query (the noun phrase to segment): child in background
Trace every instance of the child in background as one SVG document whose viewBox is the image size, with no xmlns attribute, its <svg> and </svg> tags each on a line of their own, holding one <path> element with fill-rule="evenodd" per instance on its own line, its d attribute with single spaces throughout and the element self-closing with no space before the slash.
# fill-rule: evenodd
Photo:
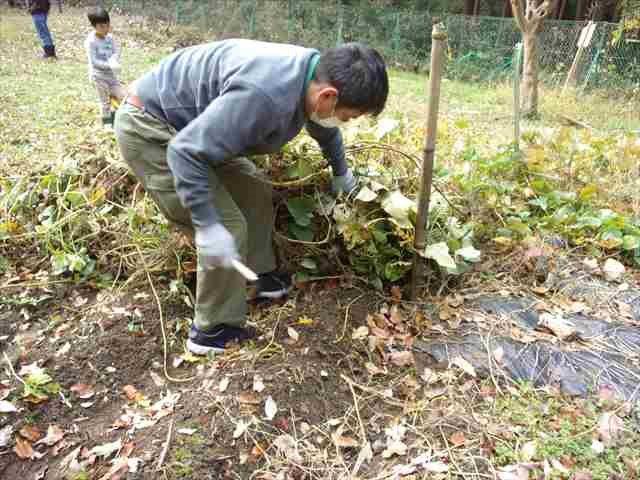
<svg viewBox="0 0 640 480">
<path fill-rule="evenodd" d="M 98 93 L 100 103 L 102 124 L 107 128 L 113 127 L 114 112 L 111 111 L 111 100 L 115 99 L 119 103 L 125 98 L 125 90 L 117 77 L 120 71 L 120 49 L 110 32 L 110 18 L 108 13 L 104 8 L 98 7 L 89 11 L 88 18 L 94 30 L 90 32 L 85 42 L 85 47 L 87 52 L 89 64 L 89 78 L 94 84 Z"/>
</svg>

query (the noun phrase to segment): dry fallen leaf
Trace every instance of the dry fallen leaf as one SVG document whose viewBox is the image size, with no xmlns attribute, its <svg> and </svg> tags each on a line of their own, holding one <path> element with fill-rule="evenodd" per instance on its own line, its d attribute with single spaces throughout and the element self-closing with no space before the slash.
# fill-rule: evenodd
<svg viewBox="0 0 640 480">
<path fill-rule="evenodd" d="M 448 465 L 442 462 L 438 461 L 434 462 L 429 462 L 422 464 L 423 468 L 426 472 L 435 473 L 444 473 L 448 472 L 449 468 Z"/>
<path fill-rule="evenodd" d="M 529 470 L 521 465 L 513 465 L 502 468 L 497 472 L 497 476 L 499 480 L 529 480 Z"/>
<path fill-rule="evenodd" d="M 575 472 L 573 476 L 572 475 L 571 480 L 592 480 L 593 478 L 592 474 L 586 471 L 578 471 L 580 472 Z"/>
<path fill-rule="evenodd" d="M 230 382 L 230 378 L 228 377 L 224 377 L 220 382 L 218 388 L 218 390 L 222 393 L 226 391 L 228 387 Z"/>
<path fill-rule="evenodd" d="M 303 459 L 299 453 L 297 448 L 297 444 L 295 440 L 291 435 L 287 434 L 283 434 L 276 438 L 273 444 L 278 450 L 282 454 L 289 460 L 295 463 L 299 464 L 303 463 Z"/>
<path fill-rule="evenodd" d="M 361 326 L 359 327 L 353 331 L 352 335 L 352 339 L 354 340 L 363 339 L 367 337 L 369 333 L 369 328 L 366 326 Z"/>
<path fill-rule="evenodd" d="M 402 292 L 399 286 L 392 286 L 390 291 L 392 298 L 395 303 L 399 303 L 401 301 L 402 297 Z"/>
<path fill-rule="evenodd" d="M 128 400 L 133 401 L 138 399 L 140 395 L 140 394 L 137 390 L 133 385 L 125 385 L 123 388 L 123 392 L 124 392 Z"/>
<path fill-rule="evenodd" d="M 9 395 L 13 389 L 8 387 L 2 386 L 0 384 L 0 400 L 5 400 Z"/>
<path fill-rule="evenodd" d="M 616 260 L 609 257 L 605 262 L 602 268 L 605 278 L 610 281 L 614 281 L 617 280 L 623 276 L 626 270 L 623 264 Z"/>
<path fill-rule="evenodd" d="M 93 448 L 88 453 L 101 457 L 107 458 L 122 448 L 122 444 L 119 438 L 117 441 L 100 445 Z"/>
<path fill-rule="evenodd" d="M 365 365 L 366 370 L 368 371 L 370 375 L 375 376 L 373 375 L 384 374 L 386 373 L 386 371 L 378 367 L 374 364 L 371 362 L 366 362 Z"/>
<path fill-rule="evenodd" d="M 278 408 L 276 403 L 271 396 L 268 396 L 265 402 L 265 413 L 266 417 L 268 420 L 272 420 L 275 416 L 277 414 Z"/>
<path fill-rule="evenodd" d="M 607 385 L 604 385 L 599 387 L 597 395 L 600 400 L 610 402 L 616 400 L 616 393 L 611 387 Z"/>
<path fill-rule="evenodd" d="M 561 463 L 561 462 L 556 459 L 551 459 L 551 464 L 554 470 L 558 471 L 562 474 L 565 475 L 570 473 L 570 470 Z"/>
<path fill-rule="evenodd" d="M 399 352 L 392 352 L 389 356 L 389 360 L 395 365 L 400 367 L 405 366 L 414 365 L 414 359 L 412 351 L 401 351 Z"/>
<path fill-rule="evenodd" d="M 179 428 L 177 431 L 178 435 L 179 434 L 190 436 L 194 434 L 198 430 L 191 428 Z"/>
<path fill-rule="evenodd" d="M 59 426 L 55 425 L 50 425 L 47 431 L 47 435 L 43 438 L 35 443 L 35 445 L 44 443 L 48 446 L 52 446 L 58 442 L 63 438 L 64 434 L 63 430 Z"/>
<path fill-rule="evenodd" d="M 0 429 L 0 448 L 4 448 L 4 447 L 8 446 L 12 438 L 13 431 L 13 427 L 12 425 L 8 425 Z"/>
<path fill-rule="evenodd" d="M 624 421 L 614 413 L 610 412 L 603 413 L 598 422 L 597 432 L 601 441 L 605 447 L 610 447 L 615 446 L 624 429 Z"/>
<path fill-rule="evenodd" d="M 299 339 L 299 335 L 297 331 L 293 328 L 292 327 L 288 327 L 287 330 L 287 332 L 289 336 L 293 341 L 293 342 L 297 342 Z"/>
<path fill-rule="evenodd" d="M 399 440 L 387 439 L 387 447 L 382 453 L 382 457 L 386 459 L 391 457 L 395 455 L 402 456 L 406 455 L 408 447 L 405 443 Z"/>
<path fill-rule="evenodd" d="M 253 384 L 253 390 L 259 393 L 263 391 L 265 388 L 265 386 L 262 379 L 258 374 L 254 375 Z"/>
<path fill-rule="evenodd" d="M 456 447 L 464 445 L 466 443 L 466 439 L 464 433 L 460 431 L 453 433 L 450 438 L 450 442 Z"/>
<path fill-rule="evenodd" d="M 557 337 L 562 340 L 567 340 L 575 336 L 576 332 L 575 326 L 570 322 L 562 317 L 545 312 L 540 315 L 539 318 L 538 326 L 546 328 L 552 332 Z"/>
<path fill-rule="evenodd" d="M 332 440 L 336 447 L 343 448 L 356 448 L 361 444 L 357 440 L 352 437 L 340 435 L 337 431 L 336 433 L 332 434 Z"/>
<path fill-rule="evenodd" d="M 520 453 L 520 457 L 522 461 L 527 462 L 531 461 L 535 457 L 537 449 L 535 441 L 529 441 L 524 444 L 521 449 Z"/>
<path fill-rule="evenodd" d="M 71 346 L 69 342 L 67 342 L 56 352 L 55 356 L 58 357 L 64 356 L 68 354 L 70 350 Z"/>
<path fill-rule="evenodd" d="M 19 458 L 24 459 L 30 459 L 34 458 L 34 452 L 32 446 L 30 442 L 19 437 L 16 437 L 16 444 L 13 450 Z"/>
<path fill-rule="evenodd" d="M 238 402 L 242 404 L 259 405 L 261 402 L 260 398 L 252 392 L 244 392 L 239 394 L 237 398 Z"/>
<path fill-rule="evenodd" d="M 246 431 L 251 424 L 251 421 L 245 422 L 241 419 L 236 425 L 236 427 L 233 433 L 233 438 L 236 439 L 242 436 Z"/>
<path fill-rule="evenodd" d="M 150 375 L 155 385 L 160 388 L 164 387 L 166 382 L 165 381 L 161 376 L 152 370 L 149 371 Z"/>
<path fill-rule="evenodd" d="M 473 377 L 477 377 L 474 367 L 466 360 L 460 356 L 456 356 L 451 360 L 450 364 L 456 366 L 461 369 L 466 373 Z"/>
<path fill-rule="evenodd" d="M 493 352 L 493 357 L 495 361 L 499 364 L 502 364 L 504 356 L 504 349 L 501 347 L 497 347 Z"/>
<path fill-rule="evenodd" d="M 0 402 L 0 413 L 8 413 L 17 412 L 17 408 L 11 403 L 7 401 L 3 400 L 1 401 Z"/>
<path fill-rule="evenodd" d="M 43 436 L 42 432 L 34 425 L 26 425 L 21 428 L 19 432 L 21 436 L 30 441 L 35 442 L 41 439 Z"/>
<path fill-rule="evenodd" d="M 80 399 L 89 399 L 91 398 L 96 394 L 92 386 L 83 383 L 79 383 L 70 387 L 70 391 L 75 393 Z"/>
</svg>

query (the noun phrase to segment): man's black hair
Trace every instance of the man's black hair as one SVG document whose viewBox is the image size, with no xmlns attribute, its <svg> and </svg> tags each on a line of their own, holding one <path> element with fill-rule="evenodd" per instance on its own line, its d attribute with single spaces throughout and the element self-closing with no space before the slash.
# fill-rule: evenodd
<svg viewBox="0 0 640 480">
<path fill-rule="evenodd" d="M 323 53 L 317 66 L 314 77 L 316 81 L 328 82 L 338 90 L 338 106 L 356 109 L 365 113 L 377 115 L 383 111 L 388 95 L 388 78 L 385 64 L 380 54 L 375 50 L 359 43 L 349 43 L 330 49 Z"/>
<path fill-rule="evenodd" d="M 89 10 L 87 14 L 90 23 L 94 28 L 98 24 L 106 24 L 110 23 L 110 19 L 109 14 L 104 8 L 100 7 L 94 7 Z"/>
</svg>

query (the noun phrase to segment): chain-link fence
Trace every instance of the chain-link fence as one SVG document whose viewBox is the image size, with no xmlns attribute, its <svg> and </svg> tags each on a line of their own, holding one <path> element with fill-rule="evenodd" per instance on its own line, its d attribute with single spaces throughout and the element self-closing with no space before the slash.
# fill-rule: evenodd
<svg viewBox="0 0 640 480">
<path fill-rule="evenodd" d="M 416 70 L 427 67 L 431 43 L 431 30 L 434 21 L 444 21 L 449 35 L 447 77 L 454 79 L 495 82 L 511 79 L 513 47 L 522 38 L 513 18 L 448 15 L 437 18 L 426 12 L 381 7 L 365 2 L 356 7 L 348 6 L 337 0 L 323 2 L 312 0 L 105 0 L 106 5 L 130 14 L 157 18 L 198 29 L 213 39 L 239 37 L 293 43 L 323 48 L 349 41 L 361 41 L 377 48 L 391 65 Z M 575 79 L 578 86 L 622 89 L 639 86 L 640 81 L 640 42 L 618 36 L 618 24 L 597 23 L 592 40 L 582 55 Z M 585 22 L 547 20 L 538 38 L 542 81 L 551 86 L 563 84 L 578 49 L 577 42 Z"/>
</svg>

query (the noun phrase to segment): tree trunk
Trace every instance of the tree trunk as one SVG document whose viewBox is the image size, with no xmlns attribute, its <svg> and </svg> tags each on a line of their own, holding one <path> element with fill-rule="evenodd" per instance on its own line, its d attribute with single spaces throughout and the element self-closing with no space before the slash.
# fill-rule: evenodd
<svg viewBox="0 0 640 480">
<path fill-rule="evenodd" d="M 505 0 L 503 8 L 502 17 L 508 17 L 512 16 L 511 13 L 511 7 L 510 0 Z"/>
<path fill-rule="evenodd" d="M 521 107 L 523 115 L 531 117 L 537 115 L 538 101 L 538 66 L 537 43 L 537 36 L 535 32 L 523 32 L 524 48 L 524 58 L 522 84 L 521 86 L 522 94 L 522 103 Z"/>
<path fill-rule="evenodd" d="M 588 3 L 589 3 L 589 0 L 579 0 L 577 1 L 576 14 L 576 20 L 584 20 L 586 16 Z"/>
<path fill-rule="evenodd" d="M 475 0 L 465 0 L 464 5 L 464 14 L 467 15 L 473 15 L 475 3 Z"/>
<path fill-rule="evenodd" d="M 567 0 L 560 0 L 562 1 L 558 2 L 558 7 L 556 17 L 557 19 L 561 19 L 563 18 L 567 3 Z"/>
<path fill-rule="evenodd" d="M 473 15 L 476 16 L 480 15 L 479 14 L 479 8 L 480 0 L 475 0 Z"/>
</svg>

